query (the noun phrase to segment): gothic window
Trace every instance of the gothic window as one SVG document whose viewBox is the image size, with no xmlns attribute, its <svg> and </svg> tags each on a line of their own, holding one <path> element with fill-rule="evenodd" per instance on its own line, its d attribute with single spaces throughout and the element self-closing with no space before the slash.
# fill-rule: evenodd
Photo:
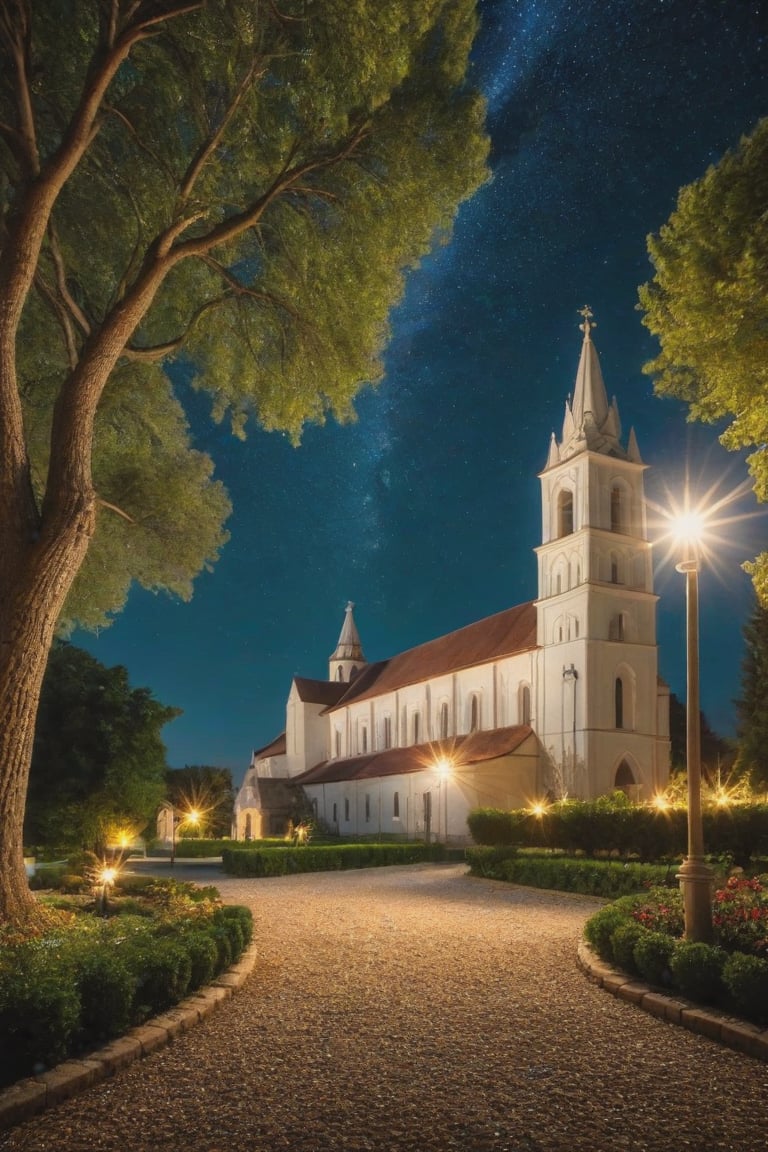
<svg viewBox="0 0 768 1152">
<path fill-rule="evenodd" d="M 415 712 L 413 716 L 413 744 L 419 744 L 421 732 L 420 729 L 420 712 Z"/>
<path fill-rule="evenodd" d="M 337 824 L 337 803 L 334 801 L 332 809 L 332 822 L 334 825 Z"/>
<path fill-rule="evenodd" d="M 336 678 L 338 682 L 343 682 L 343 667 L 340 665 L 337 667 Z"/>
<path fill-rule="evenodd" d="M 365 798 L 365 819 L 366 823 L 370 823 L 371 808 L 370 799 L 370 795 L 366 793 Z"/>
<path fill-rule="evenodd" d="M 626 759 L 622 759 L 617 769 L 614 784 L 615 788 L 629 793 L 631 788 L 635 785 L 634 775 L 631 768 Z"/>
<path fill-rule="evenodd" d="M 340 729 L 335 729 L 335 754 L 336 758 L 341 758 L 342 734 Z"/>
<path fill-rule="evenodd" d="M 251 813 L 247 813 L 245 821 L 244 836 L 246 840 L 252 840 L 252 818 Z"/>
<path fill-rule="evenodd" d="M 350 807 L 349 798 L 345 796 L 344 805 L 344 818 L 346 822 L 349 822 L 350 816 Z"/>
<path fill-rule="evenodd" d="M 477 694 L 472 695 L 470 705 L 470 720 L 469 731 L 474 732 L 478 730 L 480 725 L 480 703 Z"/>
<path fill-rule="evenodd" d="M 440 706 L 439 715 L 439 729 L 440 739 L 447 739 L 448 735 L 449 719 L 448 702 L 442 702 Z"/>
<path fill-rule="evenodd" d="M 627 491 L 617 484 L 611 488 L 610 505 L 610 523 L 611 531 L 622 533 L 628 532 L 627 501 Z"/>
<path fill-rule="evenodd" d="M 526 684 L 521 684 L 518 691 L 518 715 L 520 724 L 529 725 L 531 720 L 531 708 L 530 687 Z"/>
<path fill-rule="evenodd" d="M 383 745 L 386 750 L 392 747 L 392 729 L 391 716 L 386 715 L 383 720 Z"/>
<path fill-rule="evenodd" d="M 573 625 L 574 623 L 574 638 L 579 638 L 580 629 L 579 620 L 578 618 L 574 618 Z"/>
<path fill-rule="evenodd" d="M 616 584 L 620 583 L 620 577 L 619 560 L 616 554 L 612 553 L 610 557 L 610 579 L 612 583 Z"/>
<path fill-rule="evenodd" d="M 612 617 L 609 626 L 609 640 L 618 641 L 625 641 L 625 636 L 626 626 L 625 622 L 626 618 L 624 613 L 618 613 Z"/>
<path fill-rule="evenodd" d="M 562 577 L 560 572 L 558 572 L 556 578 L 556 594 L 560 594 L 562 591 Z"/>
<path fill-rule="evenodd" d="M 562 490 L 558 496 L 557 513 L 558 537 L 562 537 L 573 533 L 574 518 L 573 515 L 573 493 L 568 490 Z"/>
<path fill-rule="evenodd" d="M 395 790 L 393 798 L 393 819 L 399 819 L 400 815 L 399 792 Z"/>
<path fill-rule="evenodd" d="M 367 726 L 363 724 L 360 730 L 360 748 L 362 755 L 368 752 L 368 731 Z"/>
<path fill-rule="evenodd" d="M 615 715 L 615 728 L 620 729 L 624 728 L 624 685 L 620 676 L 615 679 L 614 693 Z"/>
</svg>

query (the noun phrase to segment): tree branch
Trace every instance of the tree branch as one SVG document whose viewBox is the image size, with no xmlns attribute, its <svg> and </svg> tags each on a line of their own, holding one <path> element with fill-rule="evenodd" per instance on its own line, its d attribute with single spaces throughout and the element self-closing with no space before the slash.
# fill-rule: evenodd
<svg viewBox="0 0 768 1152">
<path fill-rule="evenodd" d="M 41 296 L 46 300 L 55 316 L 62 330 L 65 343 L 70 371 L 75 368 L 77 361 L 77 344 L 71 318 L 63 304 L 51 286 L 47 284 L 42 274 L 38 271 L 35 277 L 34 284 Z"/>
<path fill-rule="evenodd" d="M 190 163 L 179 190 L 179 203 L 183 205 L 189 197 L 200 173 L 209 159 L 221 142 L 228 126 L 257 77 L 257 58 L 254 58 L 233 94 L 218 126 L 201 145 Z"/>
<path fill-rule="evenodd" d="M 128 360 L 140 362 L 155 362 L 176 351 L 182 347 L 195 325 L 206 312 L 218 307 L 229 299 L 229 293 L 207 301 L 196 310 L 185 329 L 178 337 L 164 343 L 150 347 L 139 347 L 129 344 L 123 351 L 123 356 Z"/>
<path fill-rule="evenodd" d="M 97 496 L 97 503 L 103 507 L 108 509 L 114 512 L 126 520 L 130 523 L 135 525 L 137 522 L 133 517 L 117 506 Z"/>
<path fill-rule="evenodd" d="M 48 231 L 51 257 L 54 265 L 56 280 L 60 298 L 85 336 L 90 335 L 91 327 L 89 320 L 69 292 L 66 281 L 66 271 L 56 228 L 51 219 Z"/>
</svg>

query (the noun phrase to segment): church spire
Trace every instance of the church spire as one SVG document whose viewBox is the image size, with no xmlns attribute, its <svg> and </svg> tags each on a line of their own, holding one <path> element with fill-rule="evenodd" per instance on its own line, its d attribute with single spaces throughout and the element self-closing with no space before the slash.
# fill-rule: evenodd
<svg viewBox="0 0 768 1152">
<path fill-rule="evenodd" d="M 330 658 L 329 664 L 330 670 L 330 679 L 349 682 L 365 662 L 360 639 L 353 615 L 354 603 L 349 601 L 346 607 L 344 620 L 336 648 Z"/>
<path fill-rule="evenodd" d="M 573 396 L 566 401 L 561 441 L 556 454 L 551 445 L 546 468 L 551 467 L 556 460 L 563 461 L 583 451 L 591 451 L 624 459 L 628 459 L 628 452 L 620 443 L 621 427 L 618 409 L 615 399 L 609 403 L 597 352 L 591 338 L 591 332 L 596 326 L 591 308 L 585 306 L 578 311 L 583 320 L 579 328 L 584 334 Z M 635 454 L 632 458 L 640 462 L 635 440 L 631 447 Z"/>
</svg>

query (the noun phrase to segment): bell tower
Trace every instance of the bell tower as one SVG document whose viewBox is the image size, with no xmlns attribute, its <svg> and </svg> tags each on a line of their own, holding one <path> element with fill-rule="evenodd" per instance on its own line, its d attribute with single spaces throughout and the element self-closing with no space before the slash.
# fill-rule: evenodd
<svg viewBox="0 0 768 1152">
<path fill-rule="evenodd" d="M 337 645 L 329 660 L 329 680 L 349 683 L 357 674 L 366 663 L 363 653 L 360 639 L 353 615 L 354 604 L 350 600 L 346 606 L 345 617 Z"/>
<path fill-rule="evenodd" d="M 616 398 L 609 403 L 592 334 L 595 325 L 590 308 L 581 309 L 583 339 L 573 395 L 566 400 L 561 440 L 552 435 L 545 469 L 540 475 L 542 490 L 542 542 L 538 549 L 537 639 L 543 653 L 538 705 L 539 736 L 551 762 L 557 792 L 586 799 L 621 787 L 634 798 L 648 797 L 668 776 L 668 691 L 658 686 L 656 630 L 651 551 L 647 536 L 643 475 L 645 470 L 633 429 L 624 446 Z"/>
</svg>

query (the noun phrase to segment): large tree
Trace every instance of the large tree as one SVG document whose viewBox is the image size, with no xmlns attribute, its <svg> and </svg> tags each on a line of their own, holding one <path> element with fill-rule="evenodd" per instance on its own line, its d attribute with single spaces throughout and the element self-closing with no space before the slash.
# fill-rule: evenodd
<svg viewBox="0 0 768 1152">
<path fill-rule="evenodd" d="M 38 713 L 25 821 L 25 841 L 57 848 L 87 847 L 98 853 L 122 830 L 138 836 L 152 820 L 165 793 L 167 761 L 160 730 L 180 712 L 157 701 L 147 688 L 131 688 L 124 666 L 108 667 L 78 647 L 58 641 L 50 652 Z"/>
<path fill-rule="evenodd" d="M 648 249 L 655 271 L 653 279 L 639 290 L 644 325 L 661 340 L 661 354 L 645 368 L 655 376 L 655 391 L 660 395 L 677 397 L 688 402 L 690 418 L 710 422 L 731 420 L 720 439 L 729 450 L 754 449 L 747 458 L 758 500 L 768 501 L 768 117 L 696 182 L 681 189 L 675 210 L 657 235 L 648 237 Z M 746 566 L 752 573 L 758 597 L 768 605 L 768 551 Z"/>
<path fill-rule="evenodd" d="M 758 603 L 744 629 L 745 653 L 742 665 L 741 696 L 737 703 L 739 723 L 738 759 L 737 766 L 747 776 L 754 789 L 768 789 L 768 608 Z"/>
<path fill-rule="evenodd" d="M 94 621 L 121 604 L 129 579 L 187 594 L 192 573 L 216 557 L 227 500 L 210 479 L 210 463 L 187 448 L 185 420 L 164 369 L 183 356 L 188 377 L 212 397 L 213 415 L 241 431 L 250 416 L 297 439 L 305 421 L 350 417 L 356 389 L 378 378 L 389 310 L 402 292 L 404 271 L 448 234 L 456 208 L 486 177 L 482 100 L 465 82 L 476 22 L 473 0 L 210 0 L 0 0 L 0 802 L 0 918 L 22 918 L 31 908 L 22 862 L 22 817 L 37 705 L 48 651 L 60 619 Z"/>
</svg>

